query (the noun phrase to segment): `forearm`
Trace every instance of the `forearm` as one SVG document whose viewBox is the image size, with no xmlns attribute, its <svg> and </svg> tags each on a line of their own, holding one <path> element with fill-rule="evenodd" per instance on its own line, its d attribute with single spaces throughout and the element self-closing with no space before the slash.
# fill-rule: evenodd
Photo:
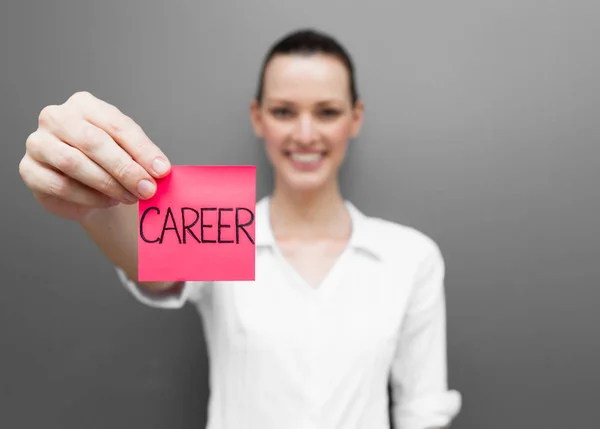
<svg viewBox="0 0 600 429">
<path fill-rule="evenodd" d="M 131 279 L 147 290 L 153 292 L 175 292 L 180 288 L 181 284 L 170 282 L 137 282 L 138 276 L 137 241 L 137 230 L 138 208 L 137 204 L 131 205 L 121 204 L 111 208 L 98 210 L 89 214 L 80 224 L 83 229 L 111 263 L 121 268 L 127 275 Z"/>
</svg>

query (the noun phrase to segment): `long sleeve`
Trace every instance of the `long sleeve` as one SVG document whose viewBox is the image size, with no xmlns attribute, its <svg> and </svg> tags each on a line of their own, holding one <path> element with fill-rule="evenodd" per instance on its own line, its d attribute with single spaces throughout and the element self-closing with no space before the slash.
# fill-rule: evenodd
<svg viewBox="0 0 600 429">
<path fill-rule="evenodd" d="M 395 357 L 391 370 L 390 379 L 392 390 L 392 416 L 395 429 L 423 429 L 448 427 L 461 408 L 462 397 L 459 392 L 448 389 L 447 384 L 446 316 L 444 282 L 445 269 L 443 257 L 435 244 L 419 267 L 406 316 L 403 324 Z"/>
<path fill-rule="evenodd" d="M 135 299 L 142 303 L 151 307 L 166 309 L 178 309 L 183 307 L 187 301 L 196 302 L 205 294 L 207 288 L 211 286 L 209 282 L 186 282 L 180 292 L 175 294 L 154 294 L 143 289 L 133 281 L 127 277 L 126 273 L 119 267 L 115 266 L 116 271 L 118 278 L 122 284 L 132 295 Z"/>
</svg>

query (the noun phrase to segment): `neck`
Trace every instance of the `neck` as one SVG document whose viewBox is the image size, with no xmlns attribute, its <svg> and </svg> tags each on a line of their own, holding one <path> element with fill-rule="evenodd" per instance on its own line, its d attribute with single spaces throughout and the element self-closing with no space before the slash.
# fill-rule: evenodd
<svg viewBox="0 0 600 429">
<path fill-rule="evenodd" d="M 270 209 L 271 225 L 277 238 L 344 238 L 350 235 L 351 221 L 337 182 L 333 182 L 319 190 L 303 191 L 292 190 L 281 184 L 276 184 L 271 200 Z"/>
</svg>

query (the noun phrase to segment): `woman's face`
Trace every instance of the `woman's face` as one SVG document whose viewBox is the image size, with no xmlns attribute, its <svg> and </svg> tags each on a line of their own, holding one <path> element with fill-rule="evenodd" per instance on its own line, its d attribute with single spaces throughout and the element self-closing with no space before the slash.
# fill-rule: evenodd
<svg viewBox="0 0 600 429">
<path fill-rule="evenodd" d="M 277 183 L 293 190 L 314 191 L 336 182 L 338 170 L 344 160 L 349 139 L 357 135 L 361 126 L 363 109 L 361 103 L 352 104 L 350 89 L 349 74 L 343 63 L 334 57 L 319 54 L 309 55 L 278 55 L 271 60 L 265 72 L 263 88 L 263 100 L 260 106 L 255 101 L 251 108 L 253 126 L 258 137 L 264 139 L 267 155 L 274 168 Z"/>
</svg>

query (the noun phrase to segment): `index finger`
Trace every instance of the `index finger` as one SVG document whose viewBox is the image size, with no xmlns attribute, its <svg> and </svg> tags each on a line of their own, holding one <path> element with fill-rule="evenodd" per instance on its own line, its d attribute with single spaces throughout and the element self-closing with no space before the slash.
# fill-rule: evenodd
<svg viewBox="0 0 600 429">
<path fill-rule="evenodd" d="M 154 144 L 137 123 L 114 106 L 98 98 L 87 92 L 80 92 L 73 95 L 68 101 L 76 106 L 86 121 L 102 129 L 138 163 L 150 174 L 157 178 L 163 177 L 170 171 L 171 165 L 168 159 L 158 146 Z"/>
</svg>

